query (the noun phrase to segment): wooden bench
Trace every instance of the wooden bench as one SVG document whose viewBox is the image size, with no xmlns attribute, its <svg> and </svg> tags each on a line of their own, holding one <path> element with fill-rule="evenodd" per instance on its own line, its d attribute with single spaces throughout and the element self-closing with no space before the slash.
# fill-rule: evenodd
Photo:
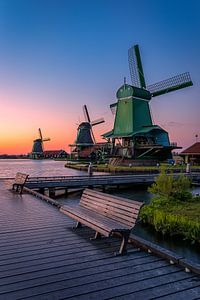
<svg viewBox="0 0 200 300">
<path fill-rule="evenodd" d="M 75 206 L 63 205 L 60 209 L 61 212 L 72 218 L 76 220 L 77 222 L 76 228 L 81 227 L 81 223 L 95 230 L 96 231 L 95 235 L 93 239 L 100 238 L 102 234 L 107 237 L 117 235 L 122 237 L 120 248 L 118 254 L 122 255 L 126 253 L 126 248 L 130 234 L 132 228 L 135 226 L 139 211 L 143 203 L 123 198 L 118 197 L 100 192 L 93 190 L 85 189 L 82 195 L 79 205 Z"/>
<path fill-rule="evenodd" d="M 18 172 L 16 175 L 15 180 L 13 184 L 12 189 L 13 190 L 17 192 L 20 192 L 21 195 L 23 191 L 23 188 L 29 175 Z"/>
</svg>

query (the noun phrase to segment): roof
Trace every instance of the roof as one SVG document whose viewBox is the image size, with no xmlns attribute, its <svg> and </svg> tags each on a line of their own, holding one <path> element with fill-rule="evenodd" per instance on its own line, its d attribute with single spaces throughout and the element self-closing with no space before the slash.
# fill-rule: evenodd
<svg viewBox="0 0 200 300">
<path fill-rule="evenodd" d="M 182 156 L 182 154 L 184 155 L 188 155 L 188 154 L 192 155 L 192 154 L 196 155 L 200 155 L 200 142 L 197 142 L 195 143 L 180 153 Z"/>
<path fill-rule="evenodd" d="M 45 155 L 55 155 L 59 154 L 63 152 L 66 153 L 66 151 L 61 149 L 62 150 L 47 150 L 42 153 Z"/>
<path fill-rule="evenodd" d="M 106 133 L 102 135 L 103 137 L 108 138 L 114 138 L 119 137 L 117 138 L 124 137 L 131 137 L 137 134 L 144 134 L 149 132 L 153 130 L 161 130 L 167 132 L 159 126 L 155 125 L 151 125 L 153 126 L 146 126 L 142 128 L 139 130 L 132 132 L 128 133 L 130 134 L 122 135 L 115 135 L 113 132 L 113 130 Z"/>
</svg>

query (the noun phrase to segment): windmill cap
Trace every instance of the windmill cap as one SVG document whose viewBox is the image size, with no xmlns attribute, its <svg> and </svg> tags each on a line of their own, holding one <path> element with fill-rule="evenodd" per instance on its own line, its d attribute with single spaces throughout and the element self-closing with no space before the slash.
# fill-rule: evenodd
<svg viewBox="0 0 200 300">
<path fill-rule="evenodd" d="M 147 100 L 151 100 L 151 96 L 150 92 L 144 89 L 143 89 L 133 86 L 127 84 L 123 84 L 118 90 L 116 94 L 117 99 L 119 99 L 133 97 L 139 98 Z"/>
</svg>

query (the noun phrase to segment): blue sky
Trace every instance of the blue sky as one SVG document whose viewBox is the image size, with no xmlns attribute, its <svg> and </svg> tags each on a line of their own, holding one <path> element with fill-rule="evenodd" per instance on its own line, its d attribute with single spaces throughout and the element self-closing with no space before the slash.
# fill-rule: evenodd
<svg viewBox="0 0 200 300">
<path fill-rule="evenodd" d="M 1 41 L 0 54 L 0 101 L 4 108 L 0 115 L 0 146 L 8 144 L 5 133 L 13 140 L 13 148 L 17 142 L 13 137 L 15 129 L 18 137 L 22 134 L 23 140 L 21 151 L 27 151 L 38 127 L 43 127 L 44 131 L 53 138 L 51 147 L 61 147 L 66 149 L 68 143 L 72 143 L 76 133 L 76 124 L 82 117 L 82 105 L 87 104 L 93 118 L 104 116 L 106 120 L 105 124 L 95 130 L 97 136 L 112 128 L 113 119 L 109 109 L 109 104 L 115 101 L 115 95 L 125 76 L 130 83 L 127 56 L 127 49 L 134 44 L 138 43 L 140 47 L 146 81 L 150 84 L 189 70 L 194 83 L 193 87 L 165 95 L 152 100 L 151 105 L 155 122 L 168 130 L 172 139 L 184 147 L 195 141 L 194 134 L 200 134 L 199 110 L 200 108 L 199 89 L 200 75 L 200 1 L 195 0 L 189 1 L 161 1 L 130 1 L 98 0 L 94 1 L 42 0 L 0 0 L 0 37 Z M 23 107 L 18 128 L 13 128 L 11 124 L 16 112 L 16 119 L 20 112 L 18 107 Z M 16 109 L 5 120 L 5 115 L 14 104 Z"/>
</svg>

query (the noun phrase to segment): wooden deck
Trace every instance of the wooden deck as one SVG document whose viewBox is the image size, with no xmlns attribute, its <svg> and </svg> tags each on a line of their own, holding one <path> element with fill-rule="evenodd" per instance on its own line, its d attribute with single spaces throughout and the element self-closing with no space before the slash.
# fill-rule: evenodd
<svg viewBox="0 0 200 300">
<path fill-rule="evenodd" d="M 102 187 L 109 186 L 132 185 L 151 185 L 155 180 L 155 178 L 160 174 L 136 174 L 126 175 L 95 175 L 90 177 L 88 176 L 65 176 L 43 177 L 29 177 L 25 185 L 27 188 L 34 189 L 39 189 L 46 188 L 50 189 L 55 188 L 75 188 L 96 187 L 100 186 Z M 200 182 L 200 173 L 191 173 L 189 174 L 184 175 L 188 177 L 193 181 Z M 172 175 L 176 178 L 176 177 L 180 176 L 180 173 L 176 173 Z M 169 173 L 168 176 L 172 176 Z"/>
<path fill-rule="evenodd" d="M 119 245 L 119 240 L 104 239 L 90 242 L 91 230 L 84 228 L 74 231 L 70 228 L 75 222 L 59 212 L 57 208 L 28 194 L 18 195 L 8 191 L 4 182 L 0 182 L 0 291 L 0 300 L 25 299 L 98 299 L 173 299 L 200 299 L 200 277 L 192 273 L 187 273 L 179 267 L 170 264 L 163 259 L 130 246 L 128 255 L 114 258 L 113 253 Z"/>
</svg>

